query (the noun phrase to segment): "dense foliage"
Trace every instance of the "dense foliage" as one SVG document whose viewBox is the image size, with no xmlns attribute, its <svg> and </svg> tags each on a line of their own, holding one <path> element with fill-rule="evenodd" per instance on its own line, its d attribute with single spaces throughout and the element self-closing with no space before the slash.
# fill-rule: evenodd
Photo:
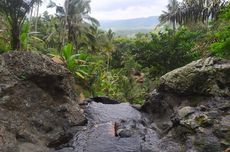
<svg viewBox="0 0 230 152">
<path fill-rule="evenodd" d="M 159 18 L 162 24 L 163 23 L 168 22 L 172 23 L 174 31 L 176 28 L 176 24 L 183 25 L 190 27 L 200 22 L 208 26 L 208 22 L 211 20 L 217 20 L 221 9 L 226 4 L 225 0 L 184 0 L 181 2 L 176 1 L 178 0 L 169 0 L 169 4 L 167 6 L 168 11 L 163 11 L 163 13 Z"/>
<path fill-rule="evenodd" d="M 214 33 L 215 42 L 211 45 L 211 49 L 214 54 L 221 57 L 225 58 L 230 59 L 230 4 L 228 4 L 226 8 L 223 9 L 219 19 L 217 23 L 217 30 L 215 34 Z"/>
<path fill-rule="evenodd" d="M 143 103 L 144 97 L 146 92 L 157 83 L 158 78 L 164 74 L 174 69 L 182 66 L 194 60 L 204 57 L 212 55 L 230 59 L 230 5 L 221 1 L 203 0 L 189 1 L 185 0 L 180 3 L 175 0 L 171 0 L 168 6 L 168 11 L 163 13 L 160 17 L 160 21 L 165 24 L 160 24 L 161 29 L 147 34 L 139 33 L 130 38 L 126 37 L 117 37 L 112 30 L 104 31 L 99 28 L 99 24 L 97 20 L 89 16 L 90 8 L 90 1 L 86 0 L 65 0 L 65 6 L 59 6 L 51 1 L 48 7 L 55 7 L 57 11 L 55 15 L 51 15 L 46 12 L 41 16 L 26 16 L 26 13 L 34 14 L 33 12 L 38 10 L 41 1 L 17 1 L 18 3 L 11 1 L 0 0 L 0 53 L 15 49 L 24 51 L 38 51 L 48 55 L 56 62 L 64 65 L 72 72 L 76 79 L 77 86 L 86 97 L 93 96 L 109 96 L 124 101 L 135 103 Z M 167 22 L 172 23 L 172 28 L 166 24 Z M 37 5 L 37 10 L 32 8 Z"/>
<path fill-rule="evenodd" d="M 18 49 L 20 49 L 20 34 L 23 24 L 25 20 L 26 15 L 35 4 L 37 4 L 41 3 L 41 0 L 1 0 L 0 3 L 0 15 L 3 16 L 7 23 L 10 27 L 11 35 L 11 46 L 13 50 Z"/>
</svg>

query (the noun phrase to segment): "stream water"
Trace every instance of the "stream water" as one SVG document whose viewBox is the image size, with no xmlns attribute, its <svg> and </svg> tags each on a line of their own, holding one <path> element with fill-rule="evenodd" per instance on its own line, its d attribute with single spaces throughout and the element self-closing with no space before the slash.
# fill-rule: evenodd
<svg viewBox="0 0 230 152">
<path fill-rule="evenodd" d="M 113 104 L 106 104 L 94 102 L 90 102 L 84 107 L 86 116 L 87 114 L 88 122 L 87 126 L 81 128 L 71 141 L 69 142 L 68 146 L 64 147 L 61 149 L 57 150 L 57 152 L 161 152 L 175 152 L 179 149 L 177 144 L 168 139 L 160 139 L 157 134 L 157 132 L 153 129 L 154 124 L 149 123 L 147 115 L 140 112 L 127 103 Z"/>
</svg>

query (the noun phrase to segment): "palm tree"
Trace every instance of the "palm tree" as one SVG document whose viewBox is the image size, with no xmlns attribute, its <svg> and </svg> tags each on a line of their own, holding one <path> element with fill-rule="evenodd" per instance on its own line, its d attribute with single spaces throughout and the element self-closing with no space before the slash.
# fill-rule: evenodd
<svg viewBox="0 0 230 152">
<path fill-rule="evenodd" d="M 191 23 L 194 23 L 201 22 L 207 25 L 208 27 L 208 22 L 211 20 L 216 20 L 219 13 L 222 7 L 225 5 L 225 1 L 223 0 L 184 0 L 181 5 L 180 8 L 181 12 L 180 17 L 180 24 L 187 25 Z"/>
<path fill-rule="evenodd" d="M 38 18 L 39 14 L 39 8 L 42 2 L 41 0 L 38 0 L 36 4 L 37 8 L 36 9 L 36 15 L 35 28 L 36 33 L 38 30 L 38 22 L 39 16 Z"/>
<path fill-rule="evenodd" d="M 90 23 L 95 25 L 99 25 L 99 22 L 94 18 L 90 16 L 89 17 L 90 10 L 91 12 L 90 4 L 90 0 L 66 0 L 65 3 L 66 21 L 68 29 L 68 41 L 74 43 L 76 48 L 78 47 L 77 40 L 77 35 L 79 35 L 81 34 L 81 30 L 80 29 L 89 27 L 88 25 L 89 21 Z"/>
<path fill-rule="evenodd" d="M 163 11 L 163 14 L 159 17 L 160 21 L 160 25 L 165 24 L 163 23 L 169 22 L 173 24 L 173 28 L 175 31 L 176 24 L 185 25 L 190 25 L 190 24 L 199 22 L 204 23 L 208 28 L 208 22 L 211 20 L 216 20 L 220 11 L 222 7 L 226 4 L 224 0 L 183 0 L 182 3 L 178 3 L 177 0 L 170 0 L 168 6 L 167 4 L 168 11 Z"/>
<path fill-rule="evenodd" d="M 41 0 L 0 0 L 0 15 L 2 15 L 7 19 L 5 20 L 9 23 L 11 32 L 11 46 L 13 50 L 19 50 L 20 48 L 20 35 L 21 29 L 26 17 L 26 15 L 30 10 L 34 4 Z"/>
<path fill-rule="evenodd" d="M 105 47 L 104 45 L 107 56 L 107 71 L 109 71 L 110 63 L 111 54 L 114 50 L 114 46 L 113 42 L 115 34 L 110 28 L 106 34 L 105 45 Z"/>
<path fill-rule="evenodd" d="M 99 29 L 98 26 L 94 25 L 92 25 L 91 27 L 90 25 L 88 32 L 86 32 L 86 38 L 87 40 L 85 41 L 90 48 L 90 53 L 95 53 L 103 49 L 103 45 L 105 41 L 105 32 Z"/>
<path fill-rule="evenodd" d="M 56 7 L 56 13 L 59 18 L 63 18 L 61 19 L 64 20 L 67 30 L 67 38 L 68 42 L 70 42 L 74 44 L 75 48 L 75 50 L 78 50 L 80 43 L 79 45 L 78 40 L 81 36 L 83 34 L 89 30 L 90 26 L 94 25 L 98 26 L 99 24 L 99 22 L 94 18 L 89 15 L 89 14 L 91 10 L 90 4 L 90 0 L 65 0 L 64 7 L 60 6 L 58 6 L 53 2 L 50 0 L 50 3 L 48 7 Z"/>
<path fill-rule="evenodd" d="M 159 17 L 160 23 L 160 25 L 165 24 L 163 23 L 169 22 L 173 25 L 173 29 L 175 32 L 177 22 L 178 22 L 179 2 L 176 0 L 169 0 L 169 4 L 167 6 L 168 11 L 163 11 L 163 14 Z"/>
</svg>

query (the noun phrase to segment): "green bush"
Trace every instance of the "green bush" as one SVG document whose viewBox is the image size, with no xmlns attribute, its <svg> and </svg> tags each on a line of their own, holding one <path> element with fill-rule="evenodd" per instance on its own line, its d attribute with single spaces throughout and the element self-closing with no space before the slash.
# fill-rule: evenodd
<svg viewBox="0 0 230 152">
<path fill-rule="evenodd" d="M 215 40 L 216 42 L 211 45 L 211 50 L 214 55 L 218 56 L 223 58 L 230 59 L 230 2 L 222 11 L 217 22 L 218 26 L 217 31 L 215 34 Z"/>
</svg>

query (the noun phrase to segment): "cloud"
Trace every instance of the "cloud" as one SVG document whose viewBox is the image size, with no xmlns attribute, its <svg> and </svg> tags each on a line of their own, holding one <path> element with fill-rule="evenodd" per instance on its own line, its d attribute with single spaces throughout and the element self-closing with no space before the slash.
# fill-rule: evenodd
<svg viewBox="0 0 230 152">
<path fill-rule="evenodd" d="M 160 15 L 163 9 L 164 9 L 168 2 L 168 0 L 91 0 L 92 16 L 99 19 L 104 20 L 114 20 L 119 19 L 136 18 L 141 17 L 156 16 Z"/>
<path fill-rule="evenodd" d="M 120 9 L 109 11 L 96 11 L 92 13 L 92 16 L 99 19 L 104 20 L 112 20 L 123 19 L 138 18 L 142 17 L 157 16 L 160 14 L 161 10 L 160 8 L 153 6 L 144 7 L 142 6 L 136 6 L 134 7 L 129 7 L 124 9 Z M 156 11 L 157 9 L 157 13 Z"/>
<path fill-rule="evenodd" d="M 154 2 L 154 0 L 91 0 L 91 2 L 92 6 L 93 6 L 98 9 L 102 11 L 110 11 L 111 9 L 114 10 L 121 9 L 125 9 L 132 6 L 147 6 L 154 3 L 159 2 L 159 0 Z"/>
<path fill-rule="evenodd" d="M 135 18 L 152 16 L 156 16 L 160 15 L 165 8 L 165 7 L 168 3 L 168 0 L 91 0 L 91 16 L 92 16 L 100 20 L 111 20 L 124 19 Z M 53 9 L 47 9 L 46 7 L 49 1 L 50 0 L 43 0 L 43 4 L 41 8 L 41 13 L 45 11 L 46 10 L 53 14 L 56 11 Z M 60 5 L 64 4 L 64 0 L 52 0 Z"/>
</svg>

